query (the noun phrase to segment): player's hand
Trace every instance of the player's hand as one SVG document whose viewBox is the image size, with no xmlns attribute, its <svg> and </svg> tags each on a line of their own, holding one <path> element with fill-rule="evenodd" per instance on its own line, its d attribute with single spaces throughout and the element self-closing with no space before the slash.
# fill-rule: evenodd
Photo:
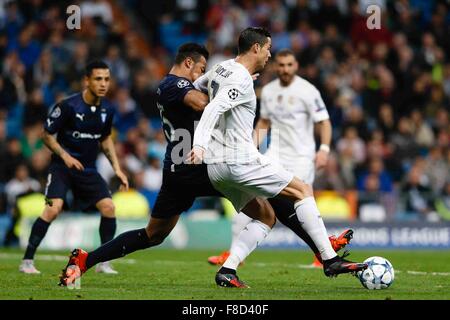
<svg viewBox="0 0 450 320">
<path fill-rule="evenodd" d="M 120 187 L 120 191 L 128 191 L 129 187 L 129 184 L 127 176 L 121 171 L 117 171 L 116 174 L 116 176 L 120 179 L 121 183 Z"/>
<path fill-rule="evenodd" d="M 70 169 L 74 168 L 80 171 L 82 171 L 84 170 L 84 166 L 81 164 L 82 163 L 67 153 L 63 153 L 61 156 L 66 166 Z"/>
<path fill-rule="evenodd" d="M 315 162 L 315 166 L 317 170 L 319 170 L 325 168 L 327 164 L 328 160 L 329 153 L 323 150 L 319 150 L 316 154 Z"/>
<path fill-rule="evenodd" d="M 204 154 L 205 150 L 203 148 L 196 146 L 194 146 L 192 150 L 189 153 L 187 157 L 186 162 L 189 164 L 201 164 L 203 161 Z"/>
</svg>

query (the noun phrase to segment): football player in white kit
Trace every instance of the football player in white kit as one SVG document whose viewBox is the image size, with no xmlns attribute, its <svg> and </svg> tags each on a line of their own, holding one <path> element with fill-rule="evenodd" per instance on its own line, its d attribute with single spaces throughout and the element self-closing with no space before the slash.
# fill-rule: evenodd
<svg viewBox="0 0 450 320">
<path fill-rule="evenodd" d="M 256 147 L 260 145 L 268 131 L 271 127 L 271 142 L 265 155 L 283 166 L 288 171 L 309 185 L 313 184 L 316 169 L 324 168 L 327 164 L 332 134 L 332 128 L 328 113 L 319 91 L 309 82 L 297 75 L 298 63 L 293 52 L 288 49 L 282 49 L 275 55 L 275 66 L 278 77 L 262 88 L 261 97 L 260 117 L 256 125 L 253 137 Z M 232 244 L 242 230 L 252 219 L 246 215 L 237 213 L 233 216 L 232 227 Z M 338 251 L 351 241 L 353 233 L 352 229 L 346 229 L 339 237 L 331 236 L 329 238 L 334 250 Z M 311 238 L 301 230 L 290 228 L 295 232 L 307 243 L 316 255 L 312 266 L 322 267 L 320 253 Z M 281 210 L 275 210 L 278 219 L 288 226 L 293 223 L 290 219 L 297 219 L 292 205 L 292 209 L 284 209 L 284 213 L 280 217 Z M 225 251 L 221 255 L 208 257 L 208 263 L 221 266 L 229 256 L 229 251 Z M 321 144 L 317 153 L 314 135 L 315 125 L 318 128 Z M 274 202 L 277 206 L 280 201 Z M 289 204 L 284 207 L 289 208 Z"/>
<path fill-rule="evenodd" d="M 207 164 L 209 177 L 214 187 L 225 195 L 232 203 L 237 212 L 242 211 L 253 219 L 239 235 L 237 243 L 231 247 L 230 255 L 218 272 L 215 279 L 218 285 L 230 287 L 248 287 L 236 275 L 237 267 L 256 247 L 268 234 L 276 221 L 273 209 L 266 199 L 280 196 L 295 202 L 295 212 L 300 222 L 319 250 L 324 266 L 325 276 L 335 276 L 342 273 L 356 272 L 367 268 L 367 264 L 348 261 L 337 255 L 328 238 L 327 232 L 314 199 L 311 186 L 302 181 L 270 158 L 261 154 L 253 143 L 252 133 L 256 109 L 256 100 L 252 75 L 263 69 L 270 57 L 271 41 L 270 33 L 266 29 L 250 27 L 241 32 L 238 42 L 238 56 L 234 59 L 227 60 L 215 66 L 208 72 L 197 80 L 198 87 L 203 88 L 206 82 L 210 101 L 203 113 L 194 134 L 193 148 L 188 156 L 189 163 L 198 164 L 203 161 Z"/>
</svg>

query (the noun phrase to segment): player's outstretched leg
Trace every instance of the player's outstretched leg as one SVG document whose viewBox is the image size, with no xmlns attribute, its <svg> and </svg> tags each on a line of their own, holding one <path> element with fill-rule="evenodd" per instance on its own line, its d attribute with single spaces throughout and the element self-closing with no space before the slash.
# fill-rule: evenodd
<svg viewBox="0 0 450 320">
<path fill-rule="evenodd" d="M 288 185 L 279 195 L 295 201 L 295 211 L 299 221 L 305 230 L 313 240 L 320 253 L 324 266 L 324 272 L 326 276 L 335 276 L 341 273 L 347 273 L 359 271 L 367 268 L 367 264 L 363 263 L 356 263 L 343 259 L 337 255 L 331 244 L 323 221 L 313 196 L 312 187 L 306 184 L 297 178 L 295 176 Z"/>
<path fill-rule="evenodd" d="M 249 217 L 243 213 L 236 213 L 232 218 L 232 224 L 231 228 L 232 234 L 232 242 L 230 247 L 232 247 L 234 243 L 238 237 L 240 233 L 253 219 Z M 210 256 L 207 261 L 213 265 L 222 265 L 228 258 L 230 254 L 230 250 L 226 250 L 217 256 Z"/>
<path fill-rule="evenodd" d="M 237 268 L 242 261 L 256 248 L 258 244 L 266 238 L 276 221 L 272 208 L 267 200 L 255 198 L 246 205 L 242 211 L 249 216 L 250 216 L 259 220 L 254 219 L 241 231 L 238 237 L 234 242 L 230 250 L 230 255 L 223 265 L 216 274 L 215 280 L 217 285 L 227 287 L 246 288 L 250 287 L 246 283 L 240 280 L 236 273 Z"/>
<path fill-rule="evenodd" d="M 155 246 L 161 244 L 177 223 L 179 217 L 178 215 L 166 219 L 152 218 L 146 228 L 129 231 L 121 234 L 112 240 L 106 243 L 95 250 L 88 253 L 81 249 L 77 249 L 73 250 L 70 256 L 66 267 L 64 268 L 60 277 L 60 285 L 66 286 L 69 278 L 67 271 L 71 265 L 75 265 L 79 267 L 80 271 L 80 276 L 92 267 L 101 262 L 113 260 L 124 256 L 133 252 Z"/>
</svg>

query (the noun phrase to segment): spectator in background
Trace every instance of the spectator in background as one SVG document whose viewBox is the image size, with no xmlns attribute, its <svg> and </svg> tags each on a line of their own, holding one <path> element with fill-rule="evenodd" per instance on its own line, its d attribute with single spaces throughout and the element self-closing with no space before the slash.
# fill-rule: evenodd
<svg viewBox="0 0 450 320">
<path fill-rule="evenodd" d="M 4 117 L 0 114 L 0 159 L 3 163 L 4 159 L 6 159 L 7 149 L 6 127 L 6 122 Z M 6 164 L 2 163 L 2 168 L 0 171 L 0 187 L 6 180 L 6 176 L 5 178 L 6 172 L 6 168 L 3 167 Z"/>
<path fill-rule="evenodd" d="M 415 158 L 419 153 L 419 147 L 415 142 L 413 133 L 411 120 L 408 117 L 404 116 L 399 119 L 397 126 L 397 131 L 392 135 L 391 139 L 393 146 L 393 157 L 403 162 L 407 166 L 411 164 L 413 158 Z"/>
<path fill-rule="evenodd" d="M 71 58 L 64 76 L 68 84 L 71 91 L 77 91 L 81 90 L 81 80 L 84 74 L 84 67 L 87 63 L 89 55 L 89 47 L 87 43 L 82 41 L 77 41 L 74 45 L 72 51 L 71 49 L 72 54 Z"/>
<path fill-rule="evenodd" d="M 408 173 L 406 182 L 402 189 L 405 199 L 405 210 L 408 215 L 415 214 L 421 219 L 429 221 L 436 221 L 438 218 L 434 211 L 433 204 L 432 190 L 430 189 L 429 184 L 420 166 L 420 165 L 415 164 Z"/>
<path fill-rule="evenodd" d="M 433 192 L 436 196 L 440 194 L 443 189 L 445 184 L 450 178 L 450 162 L 446 161 L 443 154 L 443 149 L 438 146 L 433 146 L 425 159 L 424 172 L 428 178 L 430 182 L 430 186 Z"/>
<path fill-rule="evenodd" d="M 363 141 L 358 135 L 357 131 L 354 127 L 350 126 L 345 129 L 343 136 L 337 143 L 337 149 L 339 156 L 339 160 L 342 171 L 343 177 L 346 183 L 346 185 L 353 186 L 355 185 L 355 178 L 353 173 L 357 165 L 361 164 L 365 160 L 366 156 L 366 152 L 365 145 Z"/>
<path fill-rule="evenodd" d="M 129 73 L 129 69 L 125 61 L 121 56 L 121 51 L 118 45 L 112 44 L 108 47 L 106 55 L 104 59 L 105 63 L 109 66 L 112 74 L 116 75 L 115 78 L 120 85 L 129 85 L 129 80 L 130 75 Z"/>
<path fill-rule="evenodd" d="M 47 182 L 48 174 L 48 169 L 50 162 L 51 155 L 50 151 L 46 148 L 42 148 L 42 149 L 35 151 L 32 155 L 30 159 L 30 176 L 37 180 L 41 186 L 41 190 L 44 190 Z"/>
<path fill-rule="evenodd" d="M 43 130 L 43 126 L 42 123 L 37 123 L 31 126 L 24 127 L 22 136 L 20 140 L 21 146 L 21 150 L 23 155 L 26 159 L 30 159 L 33 153 L 44 148 L 44 144 L 41 138 L 41 134 Z"/>
<path fill-rule="evenodd" d="M 318 170 L 316 177 L 314 181 L 314 190 L 335 190 L 339 192 L 344 192 L 347 187 L 345 183 L 340 174 L 339 162 L 338 161 L 337 156 L 335 152 L 331 152 L 329 155 L 327 164 L 324 170 Z"/>
<path fill-rule="evenodd" d="M 381 185 L 380 180 L 378 175 L 369 173 L 364 180 L 362 188 L 362 192 L 359 193 L 358 198 L 358 207 L 359 217 L 362 221 L 367 222 L 381 222 L 385 220 L 387 215 L 386 210 L 382 204 L 382 200 L 383 192 L 380 187 Z"/>
<path fill-rule="evenodd" d="M 165 155 L 165 151 L 167 143 L 165 138 L 163 129 L 162 128 L 157 131 L 156 132 L 153 140 L 149 143 L 148 148 L 148 152 L 149 156 L 150 154 L 155 156 L 159 158 L 160 163 L 163 163 Z"/>
<path fill-rule="evenodd" d="M 9 77 L 5 77 L 0 74 L 0 110 L 2 110 L 6 111 L 11 107 L 16 104 L 18 98 L 17 95 L 16 89 L 14 84 L 10 79 Z"/>
<path fill-rule="evenodd" d="M 384 168 L 384 164 L 382 158 L 371 158 L 369 162 L 368 168 L 361 173 L 358 177 L 357 182 L 357 186 L 358 190 L 363 192 L 368 191 L 366 188 L 367 184 L 366 180 L 370 177 L 376 177 L 378 182 L 378 188 L 380 192 L 389 193 L 393 191 L 393 186 L 392 179 L 388 172 Z"/>
<path fill-rule="evenodd" d="M 148 159 L 147 151 L 148 149 L 148 142 L 144 139 L 139 137 L 134 144 L 134 148 L 132 152 L 125 156 L 125 160 L 126 166 L 130 172 L 135 173 L 145 170 L 147 165 Z"/>
<path fill-rule="evenodd" d="M 38 123 L 43 123 L 47 117 L 48 109 L 44 103 L 44 99 L 42 91 L 39 87 L 34 87 L 28 96 L 29 97 L 28 101 L 25 106 L 23 117 L 23 127 L 29 127 L 33 126 Z"/>
<path fill-rule="evenodd" d="M 144 173 L 144 187 L 152 192 L 156 193 L 160 190 L 162 183 L 162 169 L 159 157 L 158 155 L 150 154 L 148 158 L 148 164 L 145 168 Z"/>
<path fill-rule="evenodd" d="M 130 90 L 130 95 L 136 102 L 139 107 L 143 112 L 146 117 L 150 117 L 159 118 L 159 112 L 156 106 L 157 97 L 156 90 L 152 85 L 152 79 L 153 75 L 148 73 L 145 69 L 140 69 L 134 74 L 133 79 L 133 84 Z"/>
<path fill-rule="evenodd" d="M 396 128 L 396 120 L 394 116 L 394 113 L 392 109 L 392 106 L 386 103 L 383 103 L 380 107 L 378 112 L 377 119 L 377 125 L 383 132 L 383 136 L 385 137 L 386 141 L 390 141 L 392 134 L 395 132 Z"/>
<path fill-rule="evenodd" d="M 20 60 L 18 55 L 15 51 L 11 51 L 13 52 L 8 53 L 3 61 L 3 68 L 2 72 L 4 76 L 8 78 L 14 87 L 15 95 L 16 99 L 14 99 L 16 103 L 23 105 L 26 101 L 27 97 L 26 89 L 26 69 L 24 64 Z"/>
<path fill-rule="evenodd" d="M 26 162 L 24 157 L 22 153 L 21 145 L 19 139 L 16 137 L 8 137 L 5 157 L 3 158 L 2 165 L 4 172 L 3 182 L 7 182 L 13 177 L 15 172 L 18 165 Z"/>
<path fill-rule="evenodd" d="M 103 24 L 107 25 L 111 25 L 113 21 L 113 14 L 111 6 L 108 1 L 102 0 L 89 0 L 87 1 L 82 1 L 80 8 L 82 12 L 84 17 L 94 18 L 98 18 Z"/>
<path fill-rule="evenodd" d="M 447 130 L 450 126 L 450 121 L 449 110 L 447 110 L 443 107 L 442 107 L 437 110 L 437 112 L 435 117 L 433 120 L 433 131 L 436 133 L 442 130 Z M 449 100 L 450 98 L 450 93 L 449 95 Z M 450 100 L 449 102 L 448 106 L 449 104 L 450 106 Z"/>
<path fill-rule="evenodd" d="M 445 220 L 450 221 L 450 179 L 445 185 L 440 196 L 435 199 L 435 205 L 437 212 L 440 216 L 441 218 Z"/>
<path fill-rule="evenodd" d="M 17 52 L 21 61 L 24 65 L 26 70 L 28 71 L 32 70 L 33 66 L 37 61 L 40 55 L 41 51 L 41 45 L 34 37 L 36 33 L 36 23 L 30 23 L 24 27 L 21 31 L 19 35 L 17 46 L 13 46 L 8 49 L 13 50 L 17 50 Z"/>
<path fill-rule="evenodd" d="M 37 192 L 41 190 L 41 186 L 39 182 L 35 179 L 31 178 L 29 174 L 29 170 L 26 164 L 23 162 L 17 165 L 14 172 L 13 171 L 14 176 L 5 186 L 5 191 L 7 195 L 8 206 L 10 210 L 14 208 L 16 199 L 19 195 L 27 193 L 32 191 Z"/>
<path fill-rule="evenodd" d="M 128 130 L 137 126 L 141 113 L 139 108 L 136 103 L 134 99 L 130 97 L 128 88 L 124 87 L 119 87 L 116 92 L 115 96 L 113 100 L 116 106 L 116 112 L 114 120 L 114 127 L 118 130 L 120 139 L 123 140 L 126 135 Z"/>
<path fill-rule="evenodd" d="M 429 148 L 433 145 L 435 138 L 432 130 L 430 126 L 424 121 L 422 113 L 418 109 L 414 109 L 410 114 L 412 127 L 412 131 L 414 132 L 414 140 L 416 144 L 422 148 Z"/>
<path fill-rule="evenodd" d="M 364 113 L 361 107 L 356 105 L 351 105 L 346 111 L 345 120 L 343 124 L 343 128 L 350 127 L 354 127 L 357 131 L 359 137 L 365 141 L 369 141 L 369 132 L 367 122 L 364 117 Z"/>
<path fill-rule="evenodd" d="M 34 192 L 38 192 L 41 190 L 41 186 L 39 182 L 29 176 L 29 171 L 27 165 L 24 163 L 20 163 L 16 168 L 14 173 L 14 177 L 5 185 L 5 193 L 7 196 L 7 209 L 10 213 L 11 217 L 11 223 L 5 237 L 4 244 L 6 246 L 10 246 L 18 243 L 18 239 L 15 233 L 15 228 L 19 218 L 19 213 L 16 207 L 17 199 L 21 196 Z"/>
</svg>

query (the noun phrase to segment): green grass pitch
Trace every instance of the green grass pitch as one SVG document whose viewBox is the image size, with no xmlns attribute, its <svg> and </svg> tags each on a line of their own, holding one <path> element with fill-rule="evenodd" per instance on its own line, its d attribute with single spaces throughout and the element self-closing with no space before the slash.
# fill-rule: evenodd
<svg viewBox="0 0 450 320">
<path fill-rule="evenodd" d="M 238 270 L 238 275 L 250 285 L 251 289 L 234 289 L 218 287 L 213 280 L 217 267 L 208 265 L 206 261 L 207 257 L 218 252 L 210 250 L 176 250 L 155 248 L 134 253 L 114 262 L 114 266 L 120 273 L 116 275 L 96 274 L 94 270 L 90 270 L 82 277 L 81 290 L 70 290 L 57 286 L 59 272 L 65 265 L 68 252 L 39 251 L 36 258 L 36 265 L 41 271 L 41 275 L 25 275 L 18 272 L 18 268 L 23 252 L 16 249 L 0 249 L 0 299 L 25 300 L 92 300 L 124 299 L 129 300 L 310 300 L 382 300 L 386 299 L 399 300 L 450 300 L 450 251 L 367 251 L 353 250 L 350 259 L 361 261 L 370 256 L 383 256 L 392 262 L 395 270 L 395 281 L 391 287 L 385 290 L 370 290 L 364 289 L 357 278 L 347 274 L 330 279 L 325 277 L 321 269 L 313 269 L 306 267 L 312 262 L 312 255 L 306 251 L 256 250 Z"/>
</svg>

